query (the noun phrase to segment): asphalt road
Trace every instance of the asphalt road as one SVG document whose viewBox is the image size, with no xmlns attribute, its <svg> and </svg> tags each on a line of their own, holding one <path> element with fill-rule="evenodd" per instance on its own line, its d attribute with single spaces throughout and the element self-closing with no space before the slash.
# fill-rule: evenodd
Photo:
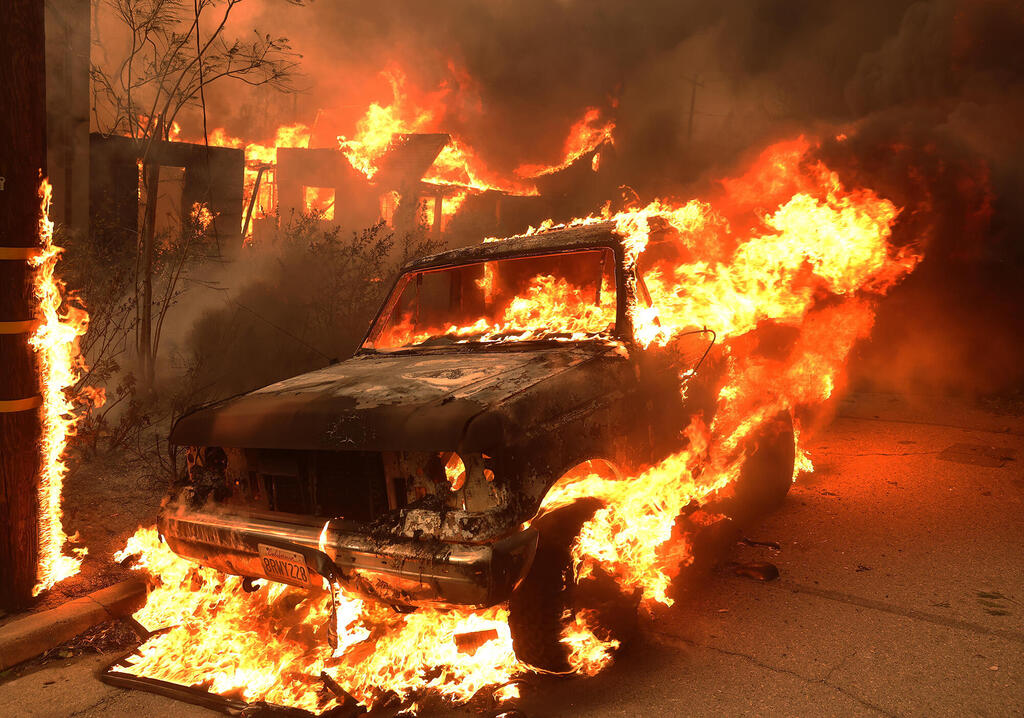
<svg viewBox="0 0 1024 718">
<path fill-rule="evenodd" d="M 593 679 L 541 680 L 527 686 L 519 707 L 527 716 L 781 716 L 790 715 L 995 716 L 1024 714 L 1024 417 L 995 414 L 951 402 L 926 401 L 917 406 L 886 396 L 863 396 L 842 405 L 839 416 L 811 447 L 819 470 L 794 487 L 786 506 L 747 532 L 750 538 L 779 542 L 781 550 L 737 545 L 734 560 L 774 562 L 782 578 L 765 584 L 720 570 L 690 599 L 645 620 L 643 635 L 610 669 Z M 172 715 L 181 718 L 215 714 L 153 695 L 110 688 L 95 679 L 92 672 L 111 658 L 97 657 L 53 664 L 0 686 L 0 713 L 10 716 Z M 466 711 L 450 710 L 427 715 L 466 716 Z"/>
</svg>

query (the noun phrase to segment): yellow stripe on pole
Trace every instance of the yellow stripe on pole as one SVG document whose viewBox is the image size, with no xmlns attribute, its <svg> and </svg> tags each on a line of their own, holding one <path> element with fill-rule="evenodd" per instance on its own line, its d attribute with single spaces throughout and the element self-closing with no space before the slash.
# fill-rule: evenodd
<svg viewBox="0 0 1024 718">
<path fill-rule="evenodd" d="M 14 413 L 34 409 L 42 405 L 42 396 L 35 396 L 30 398 L 15 400 L 0 400 L 0 413 Z"/>
<path fill-rule="evenodd" d="M 7 335 L 32 333 L 39 324 L 39 320 L 31 320 L 0 322 L 0 335 Z"/>
<path fill-rule="evenodd" d="M 0 260 L 8 260 L 12 261 L 25 260 L 30 260 L 39 256 L 42 252 L 41 247 L 0 247 Z"/>
</svg>

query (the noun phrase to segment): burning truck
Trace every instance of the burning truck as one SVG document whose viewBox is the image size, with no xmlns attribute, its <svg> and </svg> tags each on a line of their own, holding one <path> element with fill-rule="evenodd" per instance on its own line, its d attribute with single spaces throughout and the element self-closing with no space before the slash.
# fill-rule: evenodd
<svg viewBox="0 0 1024 718">
<path fill-rule="evenodd" d="M 638 303 L 650 307 L 650 294 L 611 221 L 482 244 L 421 258 L 406 265 L 357 354 L 348 360 L 194 412 L 177 421 L 171 442 L 187 448 L 187 473 L 157 524 L 172 551 L 207 566 L 242 577 L 318 587 L 324 578 L 403 611 L 427 604 L 487 607 L 508 601 L 511 633 L 517 658 L 544 670 L 567 671 L 566 646 L 559 642 L 563 611 L 587 609 L 612 612 L 601 625 L 629 627 L 621 613 L 637 600 L 617 590 L 577 584 L 569 567 L 569 546 L 600 504 L 586 498 L 548 511 L 551 491 L 593 471 L 621 481 L 685 447 L 685 428 L 696 416 L 711 424 L 721 375 L 712 331 L 698 326 L 679 333 L 672 348 L 640 347 L 633 325 Z M 793 426 L 782 414 L 752 441 L 734 501 L 722 511 L 735 517 L 757 505 L 777 505 L 789 490 L 794 464 Z"/>
<path fill-rule="evenodd" d="M 899 209 L 869 189 L 846 189 L 805 138 L 773 144 L 740 176 L 722 181 L 714 200 L 665 201 L 596 216 L 414 260 L 404 268 L 353 358 L 187 414 L 173 427 L 171 442 L 187 450 L 187 470 L 175 483 L 154 530 L 139 530 L 119 557 L 134 556 L 155 582 L 145 607 L 134 616 L 152 635 L 116 669 L 119 685 L 203 686 L 224 700 L 273 703 L 319 713 L 344 704 L 374 708 L 395 699 L 411 713 L 430 694 L 461 702 L 527 671 L 597 673 L 635 629 L 636 609 L 673 604 L 676 588 L 746 521 L 783 501 L 796 474 L 813 468 L 802 445 L 821 408 L 843 383 L 845 362 L 856 342 L 869 336 L 877 301 L 921 261 L 914 237 L 891 241 Z"/>
</svg>

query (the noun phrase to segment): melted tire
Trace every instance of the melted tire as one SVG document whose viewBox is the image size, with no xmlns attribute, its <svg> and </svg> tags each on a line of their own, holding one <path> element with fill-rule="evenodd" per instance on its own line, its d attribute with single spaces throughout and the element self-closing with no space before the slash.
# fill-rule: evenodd
<svg viewBox="0 0 1024 718">
<path fill-rule="evenodd" d="M 791 487 L 795 461 L 794 433 L 792 419 L 788 412 L 781 412 L 760 429 L 753 439 L 735 488 L 735 495 L 728 503 L 725 513 L 743 524 L 759 515 L 773 511 L 782 505 Z"/>
<path fill-rule="evenodd" d="M 508 619 L 514 651 L 518 659 L 532 666 L 550 671 L 560 672 L 569 671 L 566 648 L 560 641 L 562 615 L 568 607 L 566 600 L 565 571 L 570 569 L 569 562 L 554 551 L 545 551 L 539 546 L 531 571 L 510 598 Z"/>
<path fill-rule="evenodd" d="M 532 568 L 509 600 L 509 623 L 515 654 L 520 660 L 542 670 L 560 673 L 570 671 L 567 646 L 560 642 L 564 614 L 586 609 L 596 611 L 599 625 L 609 633 L 600 638 L 614 637 L 623 644 L 636 631 L 638 601 L 622 594 L 611 578 L 603 575 L 579 584 L 574 581 L 571 556 L 571 545 L 584 523 L 591 518 L 601 504 L 595 500 L 584 500 L 542 516 L 533 524 L 541 533 Z"/>
</svg>

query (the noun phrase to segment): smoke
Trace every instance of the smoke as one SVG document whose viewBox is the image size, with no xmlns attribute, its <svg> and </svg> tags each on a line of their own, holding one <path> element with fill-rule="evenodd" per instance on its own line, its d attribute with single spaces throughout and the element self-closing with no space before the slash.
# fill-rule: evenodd
<svg viewBox="0 0 1024 718">
<path fill-rule="evenodd" d="M 695 197 L 773 140 L 803 134 L 827 139 L 843 133 L 849 141 L 824 146 L 838 170 L 904 205 L 900 233 L 926 247 L 927 259 L 917 273 L 883 307 L 875 337 L 856 368 L 857 378 L 876 386 L 988 390 L 1021 382 L 1024 372 L 1013 359 L 1020 352 L 1021 321 L 1015 308 L 1023 298 L 1016 279 L 1024 265 L 1021 247 L 1024 136 L 1024 17 L 1013 2 L 756 0 L 616 2 L 612 0 L 514 0 L 369 3 L 351 0 L 307 0 L 299 4 L 263 0 L 243 3 L 234 11 L 230 29 L 239 36 L 252 31 L 286 36 L 302 58 L 298 94 L 282 95 L 229 82 L 207 92 L 208 115 L 236 136 L 267 137 L 278 124 L 300 121 L 314 125 L 314 144 L 331 145 L 336 135 L 350 133 L 370 102 L 391 102 L 391 87 L 381 70 L 401 68 L 411 98 L 442 92 L 446 110 L 437 127 L 464 137 L 492 170 L 510 173 L 518 164 L 556 160 L 568 129 L 587 107 L 598 107 L 616 119 L 615 155 L 602 159 L 602 170 L 646 200 L 656 196 Z"/>
</svg>

